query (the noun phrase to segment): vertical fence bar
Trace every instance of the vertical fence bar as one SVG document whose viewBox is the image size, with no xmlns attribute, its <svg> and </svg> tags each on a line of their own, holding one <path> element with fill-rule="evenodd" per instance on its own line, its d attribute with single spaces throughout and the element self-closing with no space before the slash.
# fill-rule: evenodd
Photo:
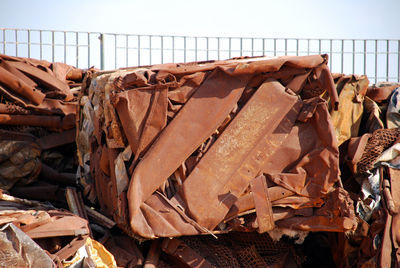
<svg viewBox="0 0 400 268">
<path fill-rule="evenodd" d="M 229 37 L 229 58 L 233 57 L 231 55 L 231 37 Z"/>
<path fill-rule="evenodd" d="M 344 69 L 344 41 L 342 38 L 341 47 L 341 73 L 343 73 Z"/>
<path fill-rule="evenodd" d="M 284 39 L 284 44 L 285 48 L 284 46 L 285 52 L 285 56 L 287 56 L 287 39 Z"/>
<path fill-rule="evenodd" d="M 140 66 L 140 35 L 137 35 L 138 40 L 137 47 L 138 64 L 136 65 Z"/>
<path fill-rule="evenodd" d="M 88 41 L 87 45 L 88 61 L 87 68 L 90 68 L 91 67 L 90 62 L 90 34 L 88 31 L 87 35 Z"/>
<path fill-rule="evenodd" d="M 42 60 L 42 30 L 40 30 L 40 41 L 39 39 L 40 43 L 39 45 L 40 49 L 40 60 Z"/>
<path fill-rule="evenodd" d="M 6 30 L 4 28 L 3 30 L 3 54 L 7 53 L 6 52 L 6 33 L 5 35 Z"/>
<path fill-rule="evenodd" d="M 175 39 L 173 35 L 172 38 L 172 62 L 175 62 Z"/>
<path fill-rule="evenodd" d="M 353 38 L 352 43 L 352 50 L 353 48 L 352 55 L 352 73 L 355 74 L 355 41 Z"/>
<path fill-rule="evenodd" d="M 209 59 L 209 39 L 210 38 L 206 37 L 206 56 L 207 62 Z"/>
<path fill-rule="evenodd" d="M 377 64 L 378 54 L 378 50 L 377 45 L 378 47 L 378 40 L 375 40 L 375 83 L 377 83 Z"/>
<path fill-rule="evenodd" d="M 296 56 L 300 55 L 299 54 L 299 39 L 296 39 Z"/>
<path fill-rule="evenodd" d="M 162 35 L 161 38 L 161 63 L 164 63 L 164 39 Z"/>
<path fill-rule="evenodd" d="M 28 38 L 28 58 L 30 58 L 31 45 L 30 34 L 30 30 L 27 30 Z"/>
<path fill-rule="evenodd" d="M 389 81 L 389 49 L 390 51 L 389 46 L 389 40 L 385 41 L 387 42 L 386 57 L 387 55 L 386 62 L 386 81 Z"/>
<path fill-rule="evenodd" d="M 330 50 L 329 54 L 330 53 L 329 57 L 330 57 L 329 63 L 330 67 L 329 67 L 332 72 L 332 63 L 333 59 L 332 56 L 333 52 L 332 54 L 333 46 L 333 41 L 334 40 L 330 39 Z"/>
<path fill-rule="evenodd" d="M 265 56 L 265 38 L 263 38 L 262 41 L 263 42 L 262 45 L 262 51 L 263 49 L 262 55 Z"/>
<path fill-rule="evenodd" d="M 195 61 L 199 60 L 198 59 L 198 41 L 196 36 L 195 38 Z"/>
<path fill-rule="evenodd" d="M 252 38 L 251 41 L 251 55 L 254 56 L 254 38 Z"/>
<path fill-rule="evenodd" d="M 128 67 L 129 63 L 129 57 L 128 59 L 129 53 L 128 47 L 129 47 L 128 35 L 125 35 L 126 39 L 125 42 L 126 40 L 126 51 L 125 49 L 126 53 L 126 67 Z"/>
<path fill-rule="evenodd" d="M 79 35 L 77 31 L 76 34 L 76 67 L 79 68 L 78 65 L 79 67 Z"/>
<path fill-rule="evenodd" d="M 277 52 L 276 49 L 276 40 L 274 37 L 273 41 L 274 39 L 274 55 L 275 57 L 277 53 L 275 52 Z"/>
<path fill-rule="evenodd" d="M 101 32 L 99 37 L 100 43 L 100 66 L 101 70 L 104 70 L 104 34 L 102 33 Z"/>
<path fill-rule="evenodd" d="M 64 30 L 63 34 L 64 40 L 63 39 L 64 43 L 64 63 L 66 63 L 66 56 L 67 52 L 66 54 L 67 49 L 65 48 L 67 48 L 66 41 L 66 33 Z"/>
<path fill-rule="evenodd" d="M 319 47 L 318 54 L 321 54 L 321 39 L 319 39 Z"/>
<path fill-rule="evenodd" d="M 18 30 L 15 30 L 15 44 L 16 52 L 16 56 L 18 56 Z"/>
<path fill-rule="evenodd" d="M 117 67 L 117 34 L 114 34 L 114 69 L 118 68 Z"/>
<path fill-rule="evenodd" d="M 3 46 L 3 54 L 5 54 L 6 40 L 5 30 L 6 31 L 5 29 L 2 29 L 3 41 L 2 40 Z"/>
<path fill-rule="evenodd" d="M 367 52 L 366 54 L 367 49 L 366 48 L 367 40 L 364 40 L 364 56 L 363 54 L 364 58 L 364 75 L 366 75 L 366 58 Z"/>
<path fill-rule="evenodd" d="M 244 55 L 243 54 L 243 41 L 241 37 L 240 39 L 240 56 Z"/>
<path fill-rule="evenodd" d="M 56 61 L 55 60 L 54 54 L 55 52 L 55 38 L 54 34 L 55 35 L 54 31 L 50 32 L 52 33 L 52 62 Z"/>
<path fill-rule="evenodd" d="M 186 62 L 186 36 L 184 36 L 184 62 Z"/>
<path fill-rule="evenodd" d="M 152 62 L 152 36 L 149 36 L 149 63 L 151 66 Z"/>
<path fill-rule="evenodd" d="M 217 57 L 219 61 L 220 59 L 220 37 L 218 37 L 217 40 Z"/>
</svg>

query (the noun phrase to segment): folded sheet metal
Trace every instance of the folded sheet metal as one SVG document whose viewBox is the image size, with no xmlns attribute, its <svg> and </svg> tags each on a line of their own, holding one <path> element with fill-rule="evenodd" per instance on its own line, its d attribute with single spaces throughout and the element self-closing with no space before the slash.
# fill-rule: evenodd
<svg viewBox="0 0 400 268">
<path fill-rule="evenodd" d="M 0 131 L 1 135 L 0 184 L 1 189 L 9 190 L 15 186 L 23 186 L 36 181 L 38 177 L 52 183 L 75 184 L 75 178 L 71 179 L 70 175 L 76 172 L 76 166 L 72 164 L 75 153 L 73 149 L 66 152 L 65 147 L 75 147 L 75 129 L 77 98 L 85 71 L 62 63 L 53 63 L 33 59 L 14 57 L 0 54 Z M 55 165 L 54 152 L 64 147 L 62 154 L 58 153 L 63 159 L 64 165 Z M 69 168 L 65 166 L 70 163 Z"/>
<path fill-rule="evenodd" d="M 338 146 L 344 142 L 352 137 L 358 137 L 364 106 L 364 98 L 367 92 L 369 81 L 366 76 L 344 75 L 335 75 L 335 81 L 336 89 L 339 95 L 339 109 L 336 111 L 331 111 L 332 121 L 335 128 L 338 142 Z"/>
<path fill-rule="evenodd" d="M 275 225 L 296 230 L 333 231 L 351 230 L 355 225 L 352 202 L 340 186 L 338 150 L 334 127 L 331 122 L 328 104 L 319 96 L 326 92 L 330 96 L 331 110 L 338 109 L 339 100 L 333 79 L 328 69 L 326 54 L 301 57 L 245 58 L 222 61 L 181 64 L 169 64 L 95 73 L 80 97 L 77 143 L 81 178 L 88 197 L 98 201 L 104 214 L 113 218 L 117 225 L 131 235 L 142 239 L 188 235 L 222 233 L 241 228 L 263 232 L 270 230 Z M 316 209 L 314 213 L 302 215 L 294 211 L 312 207 Z M 263 221 L 252 221 L 251 215 L 271 220 L 266 226 Z M 274 208 L 286 211 L 286 218 L 274 214 Z M 304 224 L 290 224 L 290 217 L 299 218 Z M 335 220 L 329 219 L 329 213 L 336 215 Z M 337 203 L 331 204 L 330 198 L 334 198 Z"/>
</svg>

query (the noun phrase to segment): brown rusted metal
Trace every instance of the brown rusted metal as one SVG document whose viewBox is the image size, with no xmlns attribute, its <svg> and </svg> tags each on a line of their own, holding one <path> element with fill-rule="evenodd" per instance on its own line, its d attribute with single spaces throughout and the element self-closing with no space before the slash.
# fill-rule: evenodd
<svg viewBox="0 0 400 268">
<path fill-rule="evenodd" d="M 85 211 L 88 216 L 92 221 L 105 227 L 109 229 L 110 229 L 116 225 L 116 223 L 103 215 L 95 210 L 87 206 L 84 206 Z"/>
<path fill-rule="evenodd" d="M 76 134 L 76 129 L 72 129 L 57 133 L 53 133 L 49 135 L 42 137 L 37 140 L 37 142 L 42 149 L 45 150 L 53 148 L 64 145 L 73 143 L 75 142 Z"/>
<path fill-rule="evenodd" d="M 68 236 L 72 236 L 85 235 L 89 234 L 88 224 L 86 220 L 75 216 L 68 216 L 58 217 L 56 212 L 53 217 L 53 221 L 48 223 L 43 224 L 37 227 L 26 232 L 31 238 L 43 238 L 47 237 Z"/>
<path fill-rule="evenodd" d="M 38 105 L 42 103 L 44 99 L 46 95 L 25 83 L 23 80 L 15 76 L 9 72 L 5 69 L 0 67 L 0 84 L 9 88 L 18 94 L 26 98 L 32 103 L 36 105 Z"/>
<path fill-rule="evenodd" d="M 272 206 L 289 206 L 294 210 L 309 206 L 320 206 L 325 202 L 324 197 L 339 185 L 338 150 L 326 103 L 318 97 L 325 91 L 329 94 L 333 110 L 337 109 L 338 97 L 334 83 L 326 64 L 326 54 L 306 57 L 257 58 L 175 65 L 169 64 L 122 70 L 111 73 L 98 73 L 91 76 L 92 86 L 87 85 L 80 108 L 82 121 L 78 121 L 77 130 L 78 153 L 82 167 L 84 158 L 90 155 L 91 177 L 96 178 L 94 183 L 100 206 L 105 215 L 110 216 L 113 209 L 119 212 L 112 215 L 120 228 L 142 238 L 154 238 L 160 236 L 176 236 L 223 231 L 224 222 L 252 213 L 257 206 L 249 194 L 250 180 L 264 173 Z M 351 228 L 351 215 L 346 209 L 332 230 Z M 275 217 L 271 208 L 270 219 L 283 219 L 295 214 L 279 212 Z M 120 155 L 129 143 L 131 151 L 130 157 Z M 314 216 L 313 220 L 329 229 L 327 223 Z M 306 138 L 318 141 L 312 145 Z M 92 145 L 92 155 L 87 149 Z"/>
<path fill-rule="evenodd" d="M 69 185 L 71 186 L 76 185 L 76 174 L 69 173 L 69 174 L 64 173 L 60 173 L 55 170 L 47 165 L 46 164 L 42 164 L 41 170 L 39 176 L 43 179 L 48 181 L 52 183 L 57 183 L 63 185 Z"/>
<path fill-rule="evenodd" d="M 88 216 L 86 210 L 84 206 L 80 192 L 77 191 L 76 188 L 71 187 L 67 187 L 66 190 L 66 198 L 70 211 L 76 215 L 87 220 L 88 220 Z"/>
<path fill-rule="evenodd" d="M 208 262 L 204 257 L 202 257 L 196 252 L 188 246 L 183 242 L 177 239 L 164 239 L 161 246 L 162 250 L 166 253 L 176 258 L 183 263 L 189 267 L 198 268 L 208 268 L 215 267 Z"/>
<path fill-rule="evenodd" d="M 0 103 L 0 114 L 21 114 L 25 115 L 30 114 L 33 112 L 28 110 L 27 110 L 21 107 L 16 105 Z"/>
<path fill-rule="evenodd" d="M 379 86 L 373 85 L 375 86 L 368 87 L 367 93 L 366 93 L 368 97 L 372 99 L 374 101 L 380 103 L 380 102 L 388 100 L 388 99 L 393 91 L 395 89 L 400 86 L 400 84 L 396 83 L 387 83 L 389 84 L 377 85 Z"/>
<path fill-rule="evenodd" d="M 181 64 L 164 64 L 103 72 L 85 71 L 63 64 L 0 55 L 0 139 L 4 153 L 0 161 L 0 179 L 11 178 L 3 187 L 19 197 L 36 199 L 69 208 L 76 214 L 52 210 L 42 203 L 0 194 L 0 224 L 12 222 L 52 255 L 53 261 L 61 267 L 66 258 L 72 259 L 77 251 L 87 247 L 86 240 L 91 234 L 115 256 L 118 267 L 167 267 L 181 265 L 192 267 L 228 267 L 307 266 L 330 267 L 324 264 L 312 265 L 306 243 L 311 243 L 314 247 L 326 244 L 332 250 L 337 267 L 379 265 L 385 267 L 400 261 L 400 220 L 398 204 L 400 190 L 397 171 L 391 167 L 398 165 L 398 129 L 387 130 L 384 116 L 389 96 L 398 85 L 380 84 L 368 88 L 367 76 L 329 74 L 326 55 L 269 58 L 261 57 Z M 377 177 L 369 177 L 381 163 L 377 160 L 388 149 L 392 149 L 392 160 L 384 164 L 391 166 Z M 307 237 L 300 251 L 308 256 L 298 256 L 293 247 L 279 245 L 281 235 L 290 236 L 284 240 L 292 246 L 293 239 L 300 243 Z M 150 239 L 159 239 L 138 244 L 137 240 Z M 382 199 L 385 206 L 373 206 Z M 81 167 L 75 175 L 77 161 Z M 92 224 L 92 234 L 87 219 Z M 315 235 L 307 232 L 321 232 Z"/>
<path fill-rule="evenodd" d="M 50 184 L 41 183 L 40 185 L 28 186 L 23 186 L 19 187 L 17 186 L 13 187 L 10 191 L 10 193 L 14 196 L 26 199 L 42 201 L 57 201 L 60 199 L 60 195 L 61 191 L 59 186 Z"/>
<path fill-rule="evenodd" d="M 266 183 L 266 177 L 262 175 L 255 178 L 250 182 L 250 187 L 252 192 L 257 218 L 258 228 L 257 232 L 262 233 L 273 230 L 275 226 L 274 221 L 271 201 L 269 197 L 268 189 Z"/>
<path fill-rule="evenodd" d="M 160 244 L 161 246 L 161 241 L 159 240 L 154 240 L 152 242 L 144 263 L 143 268 L 156 268 L 158 265 L 161 249 Z"/>
</svg>

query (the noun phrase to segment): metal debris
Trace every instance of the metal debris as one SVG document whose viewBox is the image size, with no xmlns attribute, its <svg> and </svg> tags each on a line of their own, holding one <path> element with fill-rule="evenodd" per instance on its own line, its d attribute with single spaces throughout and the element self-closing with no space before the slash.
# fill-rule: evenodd
<svg viewBox="0 0 400 268">
<path fill-rule="evenodd" d="M 12 261 L 30 267 L 284 267 L 363 267 L 372 266 L 387 267 L 399 265 L 398 204 L 400 189 L 398 184 L 399 148 L 400 135 L 397 96 L 399 84 L 381 83 L 370 87 L 367 76 L 331 74 L 327 66 L 328 55 L 271 58 L 260 57 L 179 64 L 166 64 L 109 71 L 82 70 L 63 64 L 0 55 L 0 235 L 6 235 L 1 248 L 11 250 L 13 243 L 24 240 L 26 255 L 14 250 L 5 258 L 0 256 L 0 267 Z M 17 240 L 9 240 L 10 232 L 14 233 Z"/>
</svg>

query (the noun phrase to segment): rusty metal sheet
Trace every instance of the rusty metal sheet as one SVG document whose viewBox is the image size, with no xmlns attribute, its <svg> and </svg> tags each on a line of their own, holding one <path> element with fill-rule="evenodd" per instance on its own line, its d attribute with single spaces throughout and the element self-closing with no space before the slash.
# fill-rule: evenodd
<svg viewBox="0 0 400 268">
<path fill-rule="evenodd" d="M 72 94 L 69 87 L 65 82 L 61 81 L 53 75 L 40 69 L 25 63 L 13 61 L 9 61 L 8 63 L 28 76 L 29 76 L 36 82 L 40 85 L 47 87 L 56 92 L 64 96 L 65 100 L 68 101 L 72 99 Z"/>
<path fill-rule="evenodd" d="M 64 212 L 65 213 L 54 211 L 49 213 L 52 218 L 51 222 L 45 223 L 36 227 L 26 231 L 25 233 L 32 238 L 43 238 L 48 237 L 67 236 L 71 236 L 86 235 L 90 233 L 88 226 L 88 222 L 84 219 Z"/>
<path fill-rule="evenodd" d="M 163 132 L 149 150 L 143 160 L 139 162 L 134 172 L 128 191 L 128 198 L 130 202 L 131 225 L 140 224 L 141 220 L 135 220 L 136 217 L 143 217 L 140 209 L 141 203 L 147 199 L 158 187 L 202 142 L 214 132 L 218 125 L 222 123 L 226 116 L 232 109 L 243 91 L 246 80 L 239 76 L 231 79 L 229 75 L 221 69 L 216 69 L 199 88 L 180 111 L 179 113 Z M 160 167 L 149 174 L 150 167 L 155 165 Z M 163 148 L 176 148 L 170 151 Z M 185 132 L 179 131 L 179 129 L 185 129 Z"/>
<path fill-rule="evenodd" d="M 76 108 L 77 104 L 76 100 L 83 77 L 83 70 L 61 63 L 52 63 L 30 59 L 8 56 L 0 54 L 0 91 L 1 97 L 0 104 L 0 129 L 5 140 L 9 140 L 8 144 L 15 143 L 20 143 L 24 140 L 30 141 L 32 136 L 34 145 L 39 144 L 40 151 L 33 150 L 31 144 L 22 149 L 23 154 L 12 151 L 11 162 L 3 161 L 1 169 L 3 178 L 10 172 L 20 178 L 19 183 L 23 184 L 30 183 L 35 180 L 40 171 L 41 155 L 44 150 L 53 150 L 57 147 L 73 145 L 75 141 Z M 71 181 L 69 176 L 58 175 L 66 171 L 60 169 L 49 173 L 45 166 L 42 179 L 49 175 L 56 175 L 54 182 L 60 179 L 65 182 Z M 70 163 L 74 153 L 65 153 L 66 158 L 71 157 L 66 163 Z M 36 166 L 32 161 L 32 154 L 37 153 Z M 71 81 L 77 88 L 70 92 Z M 13 163 L 19 167 L 12 173 Z M 3 150 L 11 146 L 3 146 Z M 32 173 L 27 170 L 36 170 Z M 76 172 L 69 169 L 68 172 Z M 17 163 L 26 162 L 22 165 Z M 8 138 L 7 133 L 11 134 Z"/>
<path fill-rule="evenodd" d="M 45 150 L 49 149 L 68 144 L 73 143 L 75 142 L 76 136 L 76 128 L 68 130 L 58 133 L 53 133 L 49 135 L 42 137 L 37 140 L 37 142 L 42 149 Z"/>
<path fill-rule="evenodd" d="M 379 83 L 368 87 L 366 95 L 374 101 L 378 103 L 384 102 L 385 101 L 389 98 L 393 91 L 395 89 L 400 86 L 400 84 L 398 83 L 392 83 L 386 82 L 384 83 Z"/>
<path fill-rule="evenodd" d="M 266 180 L 265 176 L 259 176 L 250 181 L 250 185 L 254 201 L 257 218 L 258 228 L 258 233 L 262 233 L 273 230 L 275 226 L 273 216 L 272 205 L 269 196 L 268 189 L 266 184 Z"/>
<path fill-rule="evenodd" d="M 339 176 L 337 145 L 326 102 L 317 97 L 325 91 L 329 92 L 333 111 L 337 108 L 338 98 L 333 79 L 326 64 L 326 54 L 306 57 L 257 58 L 185 64 L 167 64 L 98 73 L 93 75 L 81 100 L 82 113 L 78 122 L 78 147 L 82 169 L 90 145 L 96 157 L 91 157 L 90 162 L 95 180 L 94 184 L 103 211 L 107 216 L 112 208 L 119 213 L 113 215 L 118 226 L 135 237 L 150 238 L 161 236 L 177 236 L 224 231 L 223 220 L 235 221 L 237 216 L 254 213 L 255 202 L 249 196 L 249 182 L 258 175 L 264 173 L 267 179 L 268 193 L 272 194 L 272 206 L 288 207 L 298 210 L 323 204 L 325 195 L 337 187 Z M 125 138 L 131 147 L 132 156 L 122 158 Z M 110 156 L 105 148 L 112 149 L 114 156 Z M 283 219 L 281 211 L 277 214 L 275 219 Z M 297 214 L 286 213 L 283 217 L 290 217 Z M 101 167 L 95 162 L 103 159 Z M 99 148 L 104 152 L 108 155 L 99 154 Z M 348 224 L 341 230 L 353 227 Z M 95 138 L 88 138 L 94 132 Z"/>
<path fill-rule="evenodd" d="M 183 197 L 187 203 L 191 216 L 202 225 L 212 230 L 224 217 L 233 204 L 248 186 L 250 182 L 261 170 L 263 165 L 273 154 L 284 140 L 278 140 L 275 144 L 270 142 L 270 136 L 276 129 L 286 115 L 298 100 L 296 96 L 286 93 L 284 88 L 278 81 L 266 81 L 259 88 L 202 159 L 183 184 Z M 280 102 L 279 106 L 273 104 Z M 288 123 L 287 128 L 292 128 Z"/>
<path fill-rule="evenodd" d="M 2 68 L 1 70 L 0 68 L 0 84 L 9 88 L 18 94 L 26 98 L 32 103 L 36 105 L 37 105 L 41 104 L 46 95 L 41 92 L 36 90 L 34 87 L 30 86 L 21 79 L 20 78 L 15 76 L 6 70 L 7 69 Z"/>
<path fill-rule="evenodd" d="M 343 75 L 335 81 L 336 83 L 336 90 L 338 91 L 340 104 L 337 111 L 331 111 L 332 122 L 335 128 L 339 147 L 344 142 L 352 137 L 357 137 L 359 132 L 364 105 L 363 104 L 365 95 L 369 84 L 369 79 L 365 76 L 357 76 L 351 75 L 347 76 Z"/>
<path fill-rule="evenodd" d="M 325 196 L 325 204 L 320 208 L 314 208 L 313 215 L 309 217 L 297 216 L 275 222 L 277 226 L 292 229 L 298 229 L 306 231 L 317 231 L 340 232 L 347 230 L 354 230 L 356 226 L 355 216 L 353 206 L 353 202 L 348 195 L 348 193 L 343 189 L 339 188 Z"/>
</svg>

